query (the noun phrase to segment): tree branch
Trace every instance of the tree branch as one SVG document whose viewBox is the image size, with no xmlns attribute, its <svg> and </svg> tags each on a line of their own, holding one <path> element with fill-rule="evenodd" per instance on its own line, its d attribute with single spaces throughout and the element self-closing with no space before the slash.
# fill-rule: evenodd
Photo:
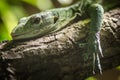
<svg viewBox="0 0 120 80">
<path fill-rule="evenodd" d="M 7 78 L 11 79 L 24 80 L 39 80 L 37 79 L 44 80 L 82 80 L 89 76 L 93 75 L 92 70 L 92 54 L 90 59 L 86 62 L 84 62 L 84 56 L 86 48 L 85 47 L 86 40 L 88 36 L 89 28 L 89 19 L 85 19 L 73 24 L 58 32 L 44 36 L 43 37 L 30 40 L 22 41 L 12 41 L 8 43 L 2 43 L 1 42 L 0 47 L 2 47 L 2 45 L 7 44 L 4 49 L 1 49 L 0 52 L 1 56 L 0 79 Z M 100 57 L 103 70 L 109 69 L 117 66 L 120 65 L 120 8 L 118 8 L 105 13 L 104 18 L 104 22 L 100 33 L 101 35 L 101 42 L 104 58 Z M 98 72 L 97 70 L 96 68 L 96 72 Z"/>
</svg>

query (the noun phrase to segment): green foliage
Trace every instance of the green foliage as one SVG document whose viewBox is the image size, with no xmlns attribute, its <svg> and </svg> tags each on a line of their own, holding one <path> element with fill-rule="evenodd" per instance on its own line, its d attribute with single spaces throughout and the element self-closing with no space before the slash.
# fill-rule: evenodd
<svg viewBox="0 0 120 80">
<path fill-rule="evenodd" d="M 98 80 L 94 77 L 90 77 L 86 79 L 84 80 Z"/>
<path fill-rule="evenodd" d="M 11 38 L 10 34 L 12 30 L 15 26 L 17 24 L 18 18 L 19 18 L 25 15 L 25 13 L 22 8 L 21 6 L 17 5 L 15 5 L 9 2 L 11 1 L 8 0 L 1 0 L 0 3 L 0 41 L 5 40 L 11 40 Z"/>
<path fill-rule="evenodd" d="M 120 70 L 120 66 L 118 66 L 117 69 Z"/>
</svg>

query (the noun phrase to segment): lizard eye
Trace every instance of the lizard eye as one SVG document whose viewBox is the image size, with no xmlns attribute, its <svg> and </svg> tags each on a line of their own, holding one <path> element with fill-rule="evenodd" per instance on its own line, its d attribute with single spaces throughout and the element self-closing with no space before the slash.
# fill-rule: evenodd
<svg viewBox="0 0 120 80">
<path fill-rule="evenodd" d="M 39 24 L 41 19 L 39 18 L 41 17 L 35 17 L 34 19 L 33 17 L 32 23 L 35 24 Z"/>
</svg>

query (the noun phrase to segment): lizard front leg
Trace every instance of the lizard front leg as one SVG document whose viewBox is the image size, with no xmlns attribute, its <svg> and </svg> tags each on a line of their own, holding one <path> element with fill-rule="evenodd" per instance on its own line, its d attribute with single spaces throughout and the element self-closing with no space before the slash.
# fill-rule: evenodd
<svg viewBox="0 0 120 80">
<path fill-rule="evenodd" d="M 88 57 L 92 55 L 93 55 L 93 73 L 95 73 L 95 68 L 96 62 L 98 67 L 98 68 L 101 74 L 102 74 L 102 70 L 100 62 L 99 55 L 98 53 L 102 54 L 100 55 L 103 56 L 102 53 L 102 51 L 100 43 L 100 33 L 99 35 L 101 24 L 102 26 L 103 15 L 104 11 L 101 5 L 97 4 L 93 4 L 88 7 L 88 11 L 90 15 L 91 22 L 90 25 L 90 29 L 89 36 L 87 42 L 88 43 L 87 46 L 87 55 L 86 53 L 87 57 Z"/>
</svg>

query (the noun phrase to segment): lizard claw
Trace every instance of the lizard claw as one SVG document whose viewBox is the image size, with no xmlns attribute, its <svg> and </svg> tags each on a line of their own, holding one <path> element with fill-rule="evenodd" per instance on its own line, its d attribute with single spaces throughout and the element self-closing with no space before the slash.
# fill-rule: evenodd
<svg viewBox="0 0 120 80">
<path fill-rule="evenodd" d="M 104 57 L 103 54 L 100 41 L 100 32 L 99 32 L 97 33 L 96 34 L 97 42 L 98 46 L 98 50 L 100 53 L 102 57 Z"/>
</svg>

